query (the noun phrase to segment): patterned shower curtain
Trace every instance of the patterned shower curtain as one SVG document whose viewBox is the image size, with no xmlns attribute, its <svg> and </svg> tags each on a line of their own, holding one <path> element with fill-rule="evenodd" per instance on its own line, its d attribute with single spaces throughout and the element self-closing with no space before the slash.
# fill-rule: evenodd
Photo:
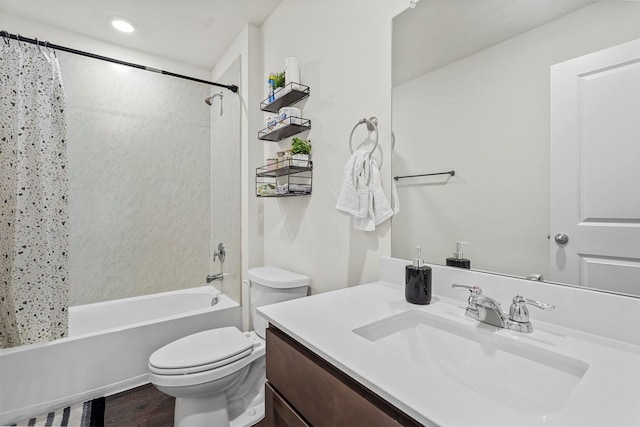
<svg viewBox="0 0 640 427">
<path fill-rule="evenodd" d="M 68 254 L 69 238 L 65 106 L 65 97 L 57 57 L 46 49 L 12 41 L 10 45 L 0 41 L 0 149 L 0 347 L 10 347 L 60 338 L 67 335 L 68 287 Z"/>
</svg>

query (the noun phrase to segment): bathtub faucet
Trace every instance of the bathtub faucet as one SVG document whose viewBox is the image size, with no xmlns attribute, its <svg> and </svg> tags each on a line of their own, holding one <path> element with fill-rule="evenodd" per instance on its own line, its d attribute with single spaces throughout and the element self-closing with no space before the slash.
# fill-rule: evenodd
<svg viewBox="0 0 640 427">
<path fill-rule="evenodd" d="M 224 273 L 219 273 L 217 274 L 212 274 L 214 275 L 208 274 L 206 277 L 206 283 L 210 283 L 214 281 L 221 280 L 223 280 Z"/>
<path fill-rule="evenodd" d="M 218 246 L 213 255 L 213 261 L 215 262 L 216 258 L 218 258 L 222 264 L 225 260 L 226 254 L 226 246 L 225 244 L 221 242 Z"/>
<path fill-rule="evenodd" d="M 226 255 L 226 245 L 221 242 L 218 246 L 213 255 L 213 263 L 219 258 L 221 266 L 220 271 L 222 271 L 218 274 L 212 274 L 214 275 L 208 274 L 206 277 L 206 283 L 210 283 L 218 280 L 222 281 L 225 275 L 223 271 L 224 271 L 224 262 Z"/>
</svg>

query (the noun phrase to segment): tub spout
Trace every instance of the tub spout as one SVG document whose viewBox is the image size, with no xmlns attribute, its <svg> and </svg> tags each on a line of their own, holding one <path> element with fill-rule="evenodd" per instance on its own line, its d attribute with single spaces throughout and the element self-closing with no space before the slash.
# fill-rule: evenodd
<svg viewBox="0 0 640 427">
<path fill-rule="evenodd" d="M 210 274 L 209 273 L 206 277 L 206 283 L 210 283 L 214 281 L 223 280 L 223 277 L 226 275 L 222 273 L 220 273 L 212 275 Z"/>
</svg>

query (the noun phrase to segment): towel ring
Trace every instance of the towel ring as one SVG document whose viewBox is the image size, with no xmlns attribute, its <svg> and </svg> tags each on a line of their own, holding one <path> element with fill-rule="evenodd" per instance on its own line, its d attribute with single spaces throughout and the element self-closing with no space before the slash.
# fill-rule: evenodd
<svg viewBox="0 0 640 427">
<path fill-rule="evenodd" d="M 354 151 L 352 145 L 352 141 L 353 135 L 357 127 L 361 125 L 366 123 L 367 128 L 370 132 L 375 130 L 375 146 L 371 149 L 370 154 L 372 154 L 376 149 L 378 144 L 379 138 L 378 128 L 377 125 L 378 121 L 376 117 L 372 117 L 369 119 L 364 118 L 360 120 L 356 124 L 351 132 L 349 140 L 349 145 L 350 151 L 353 155 Z"/>
</svg>

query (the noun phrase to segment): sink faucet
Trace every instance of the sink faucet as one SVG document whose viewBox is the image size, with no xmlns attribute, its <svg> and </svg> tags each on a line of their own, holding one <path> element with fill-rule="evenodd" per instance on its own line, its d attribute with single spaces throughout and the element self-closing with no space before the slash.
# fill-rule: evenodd
<svg viewBox="0 0 640 427">
<path fill-rule="evenodd" d="M 468 304 L 465 310 L 465 315 L 471 318 L 500 328 L 504 328 L 520 332 L 529 333 L 533 332 L 533 328 L 529 318 L 529 312 L 526 305 L 532 305 L 545 310 L 553 310 L 555 306 L 546 304 L 518 295 L 514 297 L 508 314 L 504 313 L 498 301 L 492 298 L 482 295 L 482 291 L 479 287 L 453 284 L 453 288 L 459 287 L 469 289 L 471 294 L 468 299 Z"/>
</svg>

